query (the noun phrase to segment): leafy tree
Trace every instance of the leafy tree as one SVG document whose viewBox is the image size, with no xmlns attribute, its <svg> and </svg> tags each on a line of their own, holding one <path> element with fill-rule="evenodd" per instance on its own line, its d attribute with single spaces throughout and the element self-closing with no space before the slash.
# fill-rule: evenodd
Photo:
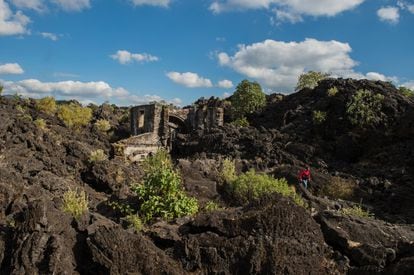
<svg viewBox="0 0 414 275">
<path fill-rule="evenodd" d="M 299 76 L 298 81 L 296 88 L 297 91 L 301 90 L 305 88 L 314 89 L 318 84 L 321 80 L 325 79 L 330 75 L 328 74 L 322 73 L 320 72 L 310 71 L 308 72 L 303 74 Z"/>
<path fill-rule="evenodd" d="M 382 103 L 384 99 L 384 96 L 380 94 L 375 94 L 368 90 L 364 90 L 360 89 L 352 97 L 350 101 L 347 105 L 347 112 L 348 118 L 352 124 L 362 127 L 371 125 L 379 123 L 382 119 L 381 113 Z"/>
<path fill-rule="evenodd" d="M 241 118 L 248 114 L 253 112 L 266 105 L 266 97 L 262 90 L 261 86 L 256 82 L 251 82 L 247 80 L 244 80 L 240 83 L 239 83 L 234 94 L 231 99 L 232 108 L 236 118 Z"/>
</svg>

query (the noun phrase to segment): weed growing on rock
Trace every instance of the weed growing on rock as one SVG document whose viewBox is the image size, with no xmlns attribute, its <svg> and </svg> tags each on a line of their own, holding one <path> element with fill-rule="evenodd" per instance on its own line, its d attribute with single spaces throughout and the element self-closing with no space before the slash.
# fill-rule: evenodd
<svg viewBox="0 0 414 275">
<path fill-rule="evenodd" d="M 2 96 L 3 91 L 4 87 L 0 85 L 0 96 Z"/>
<path fill-rule="evenodd" d="M 306 88 L 313 89 L 317 86 L 320 81 L 328 77 L 330 75 L 319 72 L 311 71 L 308 72 L 299 76 L 298 82 L 296 87 L 296 91 L 302 90 L 302 89 Z"/>
<path fill-rule="evenodd" d="M 355 183 L 349 180 L 341 178 L 342 177 L 333 177 L 330 183 L 323 188 L 322 190 L 322 194 L 327 196 L 333 199 L 340 199 L 349 200 L 353 197 L 356 186 Z"/>
<path fill-rule="evenodd" d="M 231 122 L 231 124 L 237 127 L 248 127 L 250 125 L 246 117 L 243 117 L 239 118 Z"/>
<path fill-rule="evenodd" d="M 87 107 L 83 107 L 73 103 L 70 104 L 61 106 L 58 111 L 58 117 L 64 122 L 67 127 L 77 129 L 88 124 L 90 121 L 92 117 L 92 111 L 91 109 Z"/>
<path fill-rule="evenodd" d="M 375 216 L 367 210 L 365 210 L 359 205 L 354 205 L 353 207 L 345 208 L 343 208 L 340 210 L 342 214 L 346 215 L 359 217 L 364 218 L 372 218 Z"/>
<path fill-rule="evenodd" d="M 327 115 L 327 113 L 322 111 L 316 110 L 318 111 L 313 111 L 312 115 L 313 123 L 317 125 L 319 125 L 326 121 Z"/>
<path fill-rule="evenodd" d="M 398 87 L 400 88 L 398 89 L 400 93 L 407 97 L 414 97 L 414 91 L 410 89 L 403 86 L 400 86 L 402 87 Z"/>
<path fill-rule="evenodd" d="M 34 122 L 34 123 L 38 128 L 43 130 L 46 129 L 46 123 L 44 119 L 36 119 Z"/>
<path fill-rule="evenodd" d="M 130 228 L 136 229 L 135 230 L 136 232 L 140 232 L 143 228 L 143 223 L 141 219 L 138 215 L 135 215 L 131 214 L 126 217 L 126 221 L 128 222 Z"/>
<path fill-rule="evenodd" d="M 221 171 L 220 176 L 222 181 L 228 183 L 233 182 L 237 177 L 236 173 L 235 164 L 234 160 L 232 160 L 227 158 L 225 159 L 224 159 L 221 165 Z"/>
<path fill-rule="evenodd" d="M 347 112 L 348 118 L 352 124 L 358 126 L 362 127 L 377 124 L 382 120 L 381 112 L 382 104 L 384 96 L 380 94 L 375 94 L 368 90 L 364 90 L 360 89 L 352 97 L 350 101 L 347 105 Z"/>
<path fill-rule="evenodd" d="M 107 160 L 108 158 L 104 151 L 102 149 L 98 149 L 96 150 L 91 152 L 89 158 L 89 162 L 92 163 L 101 162 Z"/>
<path fill-rule="evenodd" d="M 67 213 L 71 214 L 75 219 L 79 219 L 88 209 L 88 199 L 85 191 L 71 190 L 68 191 L 63 194 L 63 203 L 62 210 Z"/>
<path fill-rule="evenodd" d="M 210 212 L 218 210 L 221 208 L 217 203 L 213 201 L 209 201 L 209 203 L 208 201 L 204 207 L 204 210 L 208 212 Z"/>
<path fill-rule="evenodd" d="M 100 119 L 102 120 L 97 120 L 94 125 L 97 130 L 101 132 L 107 132 L 111 129 L 111 125 L 109 121 L 108 120 Z"/>
<path fill-rule="evenodd" d="M 25 113 L 25 109 L 20 105 L 17 105 L 15 108 L 18 112 L 23 113 Z"/>
<path fill-rule="evenodd" d="M 180 176 L 177 171 L 175 171 L 170 157 L 167 151 L 161 148 L 157 153 L 152 156 L 147 157 L 143 162 L 142 165 L 145 175 L 141 184 L 133 186 L 132 190 L 137 194 L 138 198 L 141 202 L 140 211 L 146 221 L 150 221 L 153 217 L 160 217 L 168 220 L 171 219 L 188 215 L 192 215 L 198 212 L 198 203 L 196 199 L 187 196 L 183 189 Z"/>
<path fill-rule="evenodd" d="M 56 102 L 54 98 L 50 96 L 51 97 L 47 97 L 37 100 L 36 103 L 36 108 L 37 110 L 51 115 L 56 113 L 57 107 Z"/>
<path fill-rule="evenodd" d="M 327 93 L 329 97 L 333 97 L 334 96 L 339 92 L 337 87 L 333 87 L 329 89 L 328 89 Z"/>
</svg>

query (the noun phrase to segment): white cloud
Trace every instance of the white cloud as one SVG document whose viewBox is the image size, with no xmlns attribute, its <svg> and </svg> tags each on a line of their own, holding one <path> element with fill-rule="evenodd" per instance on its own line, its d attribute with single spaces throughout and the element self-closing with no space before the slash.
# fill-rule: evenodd
<svg viewBox="0 0 414 275">
<path fill-rule="evenodd" d="M 414 5 L 408 5 L 407 8 L 410 12 L 414 14 Z"/>
<path fill-rule="evenodd" d="M 1 65 L 0 66 L 0 74 L 23 74 L 24 72 L 24 71 L 19 64 L 15 63 L 9 63 Z"/>
<path fill-rule="evenodd" d="M 398 78 L 396 77 L 385 76 L 385 75 L 375 72 L 368 72 L 363 78 L 365 78 L 371 80 L 387 81 L 391 81 L 397 83 L 398 83 Z"/>
<path fill-rule="evenodd" d="M 78 78 L 79 76 L 79 75 L 71 73 L 59 72 L 55 72 L 54 74 L 53 72 L 53 77 L 60 78 Z"/>
<path fill-rule="evenodd" d="M 15 13 L 12 12 L 8 4 L 4 0 L 0 0 L 0 36 L 25 34 L 28 33 L 27 26 L 30 22 L 30 19 L 26 16 L 20 11 L 18 11 Z"/>
<path fill-rule="evenodd" d="M 236 10 L 257 9 L 273 9 L 276 13 L 277 20 L 295 22 L 301 21 L 301 15 L 318 16 L 334 16 L 345 11 L 350 10 L 358 6 L 366 0 L 289 0 L 215 0 L 210 6 L 210 10 L 214 13 L 219 13 Z"/>
<path fill-rule="evenodd" d="M 190 72 L 183 73 L 175 72 L 169 72 L 168 74 L 167 72 L 167 77 L 171 79 L 174 82 L 189 88 L 199 88 L 203 87 L 208 88 L 213 87 L 213 85 L 210 79 L 207 79 L 199 76 L 198 74 Z"/>
<path fill-rule="evenodd" d="M 17 8 L 28 9 L 32 9 L 37 11 L 40 12 L 44 11 L 46 8 L 46 7 L 43 2 L 43 0 L 11 0 L 11 1 Z"/>
<path fill-rule="evenodd" d="M 222 80 L 218 82 L 218 87 L 228 89 L 233 88 L 234 86 L 233 82 L 229 80 Z"/>
<path fill-rule="evenodd" d="M 90 8 L 90 0 L 51 0 L 53 3 L 62 9 L 66 11 L 74 11 L 72 12 L 80 11 L 85 9 Z"/>
<path fill-rule="evenodd" d="M 410 89 L 414 91 L 414 80 L 412 81 L 406 82 L 401 85 L 402 86 L 403 86 Z"/>
<path fill-rule="evenodd" d="M 110 56 L 112 59 L 116 60 L 121 64 L 125 64 L 130 63 L 134 61 L 141 63 L 150 62 L 154 62 L 159 60 L 159 58 L 155 56 L 145 53 L 131 53 L 125 50 L 118 50 L 116 53 Z"/>
<path fill-rule="evenodd" d="M 171 0 L 131 0 L 132 3 L 136 6 L 144 5 L 157 6 L 164 7 L 168 7 Z"/>
<path fill-rule="evenodd" d="M 400 15 L 399 14 L 399 8 L 397 7 L 386 6 L 388 7 L 383 7 L 377 11 L 377 14 L 380 20 L 386 22 L 394 24 L 398 23 Z"/>
<path fill-rule="evenodd" d="M 41 32 L 40 35 L 44 38 L 49 39 L 53 41 L 57 41 L 59 38 L 59 36 L 53 33 L 43 32 Z"/>
</svg>

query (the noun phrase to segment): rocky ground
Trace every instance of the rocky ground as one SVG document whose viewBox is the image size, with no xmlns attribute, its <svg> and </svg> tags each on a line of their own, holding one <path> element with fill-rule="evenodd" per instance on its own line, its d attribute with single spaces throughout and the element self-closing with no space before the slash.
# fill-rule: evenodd
<svg viewBox="0 0 414 275">
<path fill-rule="evenodd" d="M 229 124 L 205 133 L 196 132 L 179 138 L 172 153 L 177 166 L 181 171 L 186 191 L 197 198 L 202 206 L 213 199 L 223 207 L 215 211 L 202 211 L 194 217 L 185 217 L 170 222 L 156 220 L 138 232 L 126 227 L 120 215 L 108 205 L 108 201 L 122 201 L 134 204 L 134 197 L 129 185 L 140 181 L 142 174 L 139 166 L 115 157 L 111 143 L 129 136 L 128 110 L 106 104 L 94 107 L 93 120 L 107 119 L 113 127 L 109 133 L 98 132 L 91 124 L 77 131 L 68 128 L 55 116 L 38 111 L 33 100 L 0 97 L 0 274 L 414 274 L 414 268 L 414 148 L 414 100 L 402 95 L 390 83 L 339 79 L 322 81 L 314 90 L 305 89 L 289 96 L 270 96 L 266 109 L 248 116 L 251 127 L 238 128 Z M 277 194 L 270 195 L 241 206 L 235 205 L 227 198 L 218 178 L 220 161 L 228 157 L 235 158 L 239 172 L 254 168 L 278 177 L 286 177 L 291 184 L 296 184 L 297 173 L 306 163 L 310 165 L 314 178 L 309 191 L 297 187 L 310 207 L 306 209 Z M 358 89 L 368 89 L 385 97 L 381 112 L 382 122 L 374 126 L 354 127 L 346 118 L 346 104 Z M 61 210 L 63 194 L 70 188 L 85 190 L 88 194 L 89 212 L 77 220 Z M 341 201 L 325 191 L 333 182 L 341 180 L 355 184 L 354 196 Z M 346 215 L 337 210 L 360 203 L 374 214 L 374 219 Z M 91 152 L 101 148 L 110 158 L 94 164 L 88 161 Z M 315 124 L 311 113 L 316 110 L 327 112 L 327 119 L 321 124 Z M 46 120 L 46 129 L 40 129 L 33 121 L 39 118 Z M 337 86 L 338 94 L 329 97 L 327 90 Z"/>
</svg>

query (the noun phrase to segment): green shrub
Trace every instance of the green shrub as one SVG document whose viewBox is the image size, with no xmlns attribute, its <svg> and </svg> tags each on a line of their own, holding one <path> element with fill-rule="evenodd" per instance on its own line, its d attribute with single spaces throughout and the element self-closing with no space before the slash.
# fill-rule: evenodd
<svg viewBox="0 0 414 275">
<path fill-rule="evenodd" d="M 250 126 L 250 125 L 246 117 L 242 117 L 240 118 L 239 118 L 231 122 L 231 124 L 237 127 L 246 127 Z"/>
<path fill-rule="evenodd" d="M 37 110 L 48 114 L 55 114 L 57 109 L 57 107 L 56 102 L 54 98 L 50 96 L 51 97 L 47 97 L 37 100 L 36 107 Z"/>
<path fill-rule="evenodd" d="M 144 218 L 145 221 L 149 221 L 155 217 L 160 217 L 169 220 L 171 219 L 188 215 L 192 215 L 198 212 L 198 203 L 196 199 L 188 197 L 185 193 L 182 186 L 180 175 L 174 169 L 169 154 L 165 150 L 161 149 L 155 155 L 147 157 L 143 162 L 142 165 L 144 173 L 143 181 L 141 184 L 133 186 L 132 190 L 136 193 L 138 198 L 141 203 L 140 208 L 140 212 Z"/>
<path fill-rule="evenodd" d="M 102 149 L 98 149 L 96 150 L 91 152 L 89 158 L 89 162 L 92 163 L 100 162 L 104 161 L 108 159 L 108 157 Z"/>
<path fill-rule="evenodd" d="M 235 164 L 234 160 L 232 160 L 227 158 L 225 159 L 224 159 L 221 165 L 221 171 L 220 176 L 222 181 L 225 182 L 229 183 L 234 181 L 237 178 Z"/>
<path fill-rule="evenodd" d="M 341 178 L 336 176 L 332 178 L 331 182 L 322 189 L 322 193 L 327 196 L 333 199 L 338 199 L 351 200 L 354 195 L 354 193 L 356 186 L 354 182 L 346 179 Z"/>
<path fill-rule="evenodd" d="M 29 114 L 25 114 L 21 116 L 22 119 L 30 122 L 34 120 L 33 119 L 31 115 Z"/>
<path fill-rule="evenodd" d="M 63 203 L 62 210 L 72 215 L 75 219 L 79 219 L 88 209 L 88 199 L 86 194 L 85 191 L 71 190 L 68 191 L 63 194 Z"/>
<path fill-rule="evenodd" d="M 210 202 L 207 202 L 204 208 L 205 211 L 210 212 L 215 211 L 220 209 L 220 207 L 217 203 L 213 201 L 208 201 Z"/>
<path fill-rule="evenodd" d="M 46 123 L 44 119 L 36 119 L 34 122 L 35 125 L 40 129 L 44 130 L 46 127 Z"/>
<path fill-rule="evenodd" d="M 382 120 L 381 112 L 382 104 L 384 96 L 380 94 L 375 94 L 368 90 L 358 90 L 352 97 L 350 101 L 347 105 L 347 112 L 348 118 L 352 124 L 358 126 L 362 127 L 377 124 Z"/>
<path fill-rule="evenodd" d="M 140 232 L 143 228 L 143 223 L 141 219 L 138 215 L 135 215 L 131 214 L 126 217 L 126 221 L 128 222 L 130 228 L 134 228 L 136 232 Z"/>
<path fill-rule="evenodd" d="M 0 86 L 0 96 L 2 96 L 3 90 L 4 88 L 1 84 Z"/>
<path fill-rule="evenodd" d="M 326 121 L 327 115 L 327 113 L 322 111 L 316 110 L 318 111 L 314 111 L 313 110 L 312 117 L 314 124 L 320 125 L 321 124 Z"/>
<path fill-rule="evenodd" d="M 266 97 L 262 90 L 261 86 L 256 82 L 251 82 L 247 80 L 243 80 L 242 82 L 238 84 L 236 90 L 231 98 L 231 102 L 232 110 L 236 118 L 242 118 L 247 114 L 252 113 L 266 105 Z"/>
<path fill-rule="evenodd" d="M 329 74 L 325 74 L 320 72 L 310 71 L 308 72 L 303 74 L 299 76 L 298 81 L 296 88 L 297 91 L 301 90 L 305 88 L 313 89 L 317 86 L 320 81 L 329 77 Z"/>
<path fill-rule="evenodd" d="M 100 119 L 102 120 L 97 120 L 94 125 L 97 130 L 101 132 L 107 132 L 111 129 L 111 125 L 109 121 L 108 120 Z"/>
<path fill-rule="evenodd" d="M 333 97 L 334 96 L 339 92 L 337 88 L 338 87 L 333 87 L 329 89 L 328 89 L 327 93 L 329 97 Z"/>
<path fill-rule="evenodd" d="M 83 107 L 73 103 L 69 103 L 71 104 L 61 106 L 58 111 L 58 117 L 64 122 L 67 127 L 77 129 L 88 124 L 90 121 L 92 117 L 92 111 L 91 109 L 87 107 Z"/>
<path fill-rule="evenodd" d="M 23 113 L 25 113 L 25 109 L 20 105 L 17 105 L 15 108 L 18 112 Z"/>
<path fill-rule="evenodd" d="M 287 182 L 285 178 L 277 179 L 265 174 L 259 174 L 254 171 L 255 170 L 251 170 L 245 173 L 244 173 L 239 176 L 233 181 L 229 184 L 230 191 L 234 198 L 238 201 L 242 203 L 247 203 L 253 199 L 256 199 L 266 194 L 274 193 L 278 193 L 283 196 L 292 198 L 295 203 L 301 206 L 305 206 L 305 204 L 301 197 L 296 193 L 294 188 L 290 187 Z"/>
<path fill-rule="evenodd" d="M 414 97 L 414 91 L 410 89 L 403 86 L 399 87 L 399 89 L 400 93 L 407 97 Z"/>
<path fill-rule="evenodd" d="M 343 208 L 340 210 L 342 214 L 351 216 L 355 216 L 363 218 L 372 218 L 375 216 L 367 210 L 365 210 L 359 205 L 354 205 L 353 207 L 345 208 Z"/>
</svg>

